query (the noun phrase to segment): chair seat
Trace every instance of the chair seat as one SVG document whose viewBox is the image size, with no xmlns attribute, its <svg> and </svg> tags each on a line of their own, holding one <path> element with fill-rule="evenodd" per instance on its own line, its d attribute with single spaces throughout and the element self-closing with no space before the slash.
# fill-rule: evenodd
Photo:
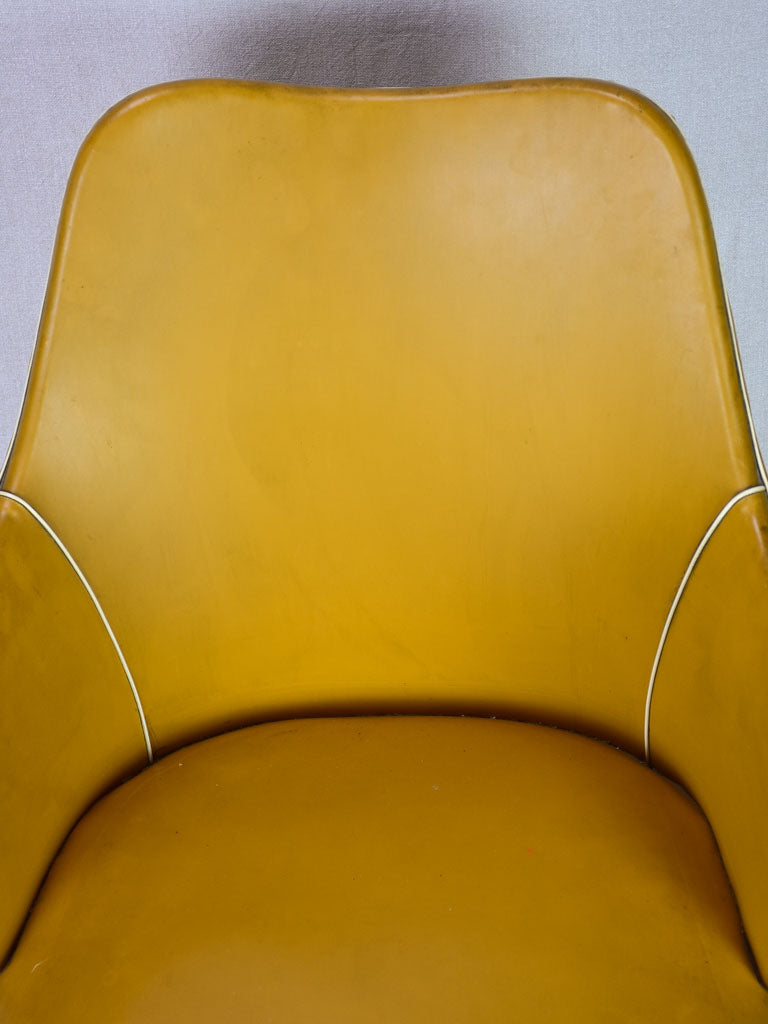
<svg viewBox="0 0 768 1024">
<path fill-rule="evenodd" d="M 455 1022 L 466 1024 L 533 1022 L 768 1021 L 768 996 L 753 972 L 724 870 L 705 817 L 679 789 L 636 761 L 605 744 L 553 728 L 498 720 L 428 717 L 380 717 L 299 720 L 255 726 L 198 743 L 165 758 L 100 801 L 80 822 L 56 860 L 0 986 L 0 1017 L 9 1024 L 232 1021 L 277 1024 Z"/>
</svg>

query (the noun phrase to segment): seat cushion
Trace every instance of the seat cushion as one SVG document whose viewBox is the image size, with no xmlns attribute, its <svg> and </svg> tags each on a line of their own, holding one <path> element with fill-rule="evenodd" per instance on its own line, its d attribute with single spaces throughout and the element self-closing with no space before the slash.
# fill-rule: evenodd
<svg viewBox="0 0 768 1024">
<path fill-rule="evenodd" d="M 633 759 L 604 744 L 553 728 L 495 720 L 427 716 L 299 720 L 255 726 L 196 744 L 164 759 L 103 799 L 80 821 L 53 866 L 16 951 L 0 980 L 0 1018 L 11 1024 L 232 1021 L 277 1024 L 455 1022 L 704 1022 L 768 1021 L 768 999 L 752 970 L 729 885 L 707 822 L 684 792 Z"/>
</svg>

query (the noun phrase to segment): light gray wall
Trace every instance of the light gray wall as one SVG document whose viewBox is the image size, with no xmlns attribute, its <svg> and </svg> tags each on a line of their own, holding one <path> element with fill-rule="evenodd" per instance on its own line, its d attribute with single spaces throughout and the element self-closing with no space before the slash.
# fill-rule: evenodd
<svg viewBox="0 0 768 1024">
<path fill-rule="evenodd" d="M 768 2 L 753 0 L 521 0 L 348 0 L 344 2 L 237 0 L 0 0 L 0 459 L 13 432 L 32 350 L 60 204 L 68 173 L 80 141 L 103 111 L 128 93 L 160 81 L 203 76 L 238 77 L 345 86 L 440 84 L 532 76 L 569 75 L 608 78 L 643 91 L 677 119 L 697 160 L 712 211 L 726 283 L 731 296 L 757 428 L 764 451 L 768 443 Z"/>
</svg>

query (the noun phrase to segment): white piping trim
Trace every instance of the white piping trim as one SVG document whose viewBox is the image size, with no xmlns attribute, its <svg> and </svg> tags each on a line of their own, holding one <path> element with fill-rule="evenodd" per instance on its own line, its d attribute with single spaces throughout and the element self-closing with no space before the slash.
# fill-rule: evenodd
<svg viewBox="0 0 768 1024">
<path fill-rule="evenodd" d="M 0 471 L 0 484 L 1 484 L 8 468 L 13 450 L 20 430 L 24 409 L 26 405 L 31 385 L 32 371 L 38 344 L 34 345 L 28 361 L 24 387 L 15 422 L 15 426 L 7 446 Z M 42 321 L 42 309 L 38 319 L 37 333 L 39 334 Z"/>
<path fill-rule="evenodd" d="M 54 270 L 54 264 L 58 243 L 58 238 L 61 228 L 57 225 L 55 233 L 50 249 L 50 254 L 48 264 L 48 274 L 45 289 L 44 298 L 39 310 L 34 338 L 34 343 L 28 360 L 26 376 L 21 401 L 18 408 L 16 423 L 5 453 L 0 474 L 0 489 L 8 468 L 20 429 L 23 415 L 27 402 L 31 386 L 32 373 L 36 356 L 40 347 L 41 332 L 46 308 L 46 301 L 52 282 Z"/>
<path fill-rule="evenodd" d="M 11 492 L 0 489 L 0 496 L 15 502 L 29 512 L 57 546 L 72 568 L 88 594 L 106 630 L 121 664 L 131 689 L 140 721 L 149 763 L 153 763 L 153 751 L 147 723 L 140 697 L 137 688 L 122 651 L 100 603 L 84 574 L 67 548 L 50 525 L 26 500 Z"/>
<path fill-rule="evenodd" d="M 25 380 L 25 384 L 15 421 L 15 426 L 6 449 L 2 465 L 0 469 L 0 482 L 2 482 L 8 467 L 13 449 L 20 429 L 23 410 L 26 402 L 30 384 L 34 354 L 34 349 L 28 362 Z"/>
<path fill-rule="evenodd" d="M 702 537 L 691 558 L 679 585 L 669 610 L 661 635 L 652 667 L 647 693 L 645 707 L 644 732 L 645 758 L 650 766 L 650 715 L 652 698 L 657 674 L 663 650 L 675 613 L 680 602 L 689 579 L 707 544 L 719 526 L 733 507 L 748 496 L 767 491 L 763 483 L 745 489 L 737 493 L 723 506 Z"/>
<path fill-rule="evenodd" d="M 740 349 L 738 343 L 730 298 L 723 283 L 723 290 L 732 346 L 736 364 L 739 385 L 746 411 L 750 435 L 761 480 L 764 486 L 768 488 L 768 475 L 758 440 L 746 386 Z"/>
</svg>

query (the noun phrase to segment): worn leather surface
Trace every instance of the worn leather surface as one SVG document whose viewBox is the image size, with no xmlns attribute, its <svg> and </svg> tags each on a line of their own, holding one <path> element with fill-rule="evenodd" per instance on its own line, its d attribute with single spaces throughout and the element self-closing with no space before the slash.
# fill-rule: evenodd
<svg viewBox="0 0 768 1024">
<path fill-rule="evenodd" d="M 67 545 L 94 587 L 131 667 L 157 752 L 265 719 L 383 712 L 494 715 L 569 727 L 640 753 L 648 676 L 670 603 L 696 544 L 725 502 L 759 480 L 738 381 L 709 221 L 691 158 L 671 121 L 641 96 L 603 83 L 563 80 L 407 92 L 307 90 L 233 82 L 194 82 L 154 89 L 128 100 L 98 125 L 81 150 L 68 193 L 24 419 L 3 485 L 37 507 Z M 0 902 L 0 921 L 9 943 L 46 861 L 90 799 L 133 766 L 140 736 L 128 689 L 76 579 L 34 522 L 2 523 L 6 560 L 20 580 L 6 620 L 10 671 L 31 726 L 6 733 L 12 780 L 33 764 L 28 791 L 12 782 L 8 855 L 13 897 Z M 743 698 L 738 715 L 756 715 L 746 742 L 725 713 L 723 737 L 692 753 L 688 738 L 674 743 L 697 699 L 695 671 L 674 698 L 676 670 L 662 663 L 659 685 L 669 709 L 652 708 L 666 770 L 679 773 L 712 815 L 759 961 L 765 960 L 764 833 L 742 842 L 758 806 L 743 788 L 766 761 L 760 705 Z M 712 932 L 716 976 L 741 1008 L 730 905 Z M 683 663 L 709 630 L 717 603 L 705 601 L 690 641 L 670 633 Z M 664 919 L 664 942 L 688 975 L 688 933 L 678 919 Z M 762 562 L 733 606 L 755 608 L 748 628 L 760 630 Z M 751 640 L 737 669 L 741 694 L 762 663 L 762 647 Z M 77 933 L 83 904 L 73 900 L 62 957 Z M 70 760 L 60 773 L 50 751 L 61 735 Z M 623 843 L 619 820 L 607 816 L 605 842 Z M 7 989 L 16 1013 L 39 997 Z M 737 645 L 744 619 L 733 618 L 724 650 Z M 144 901 L 113 876 L 117 899 Z M 654 999 L 676 999 L 662 972 Z M 726 662 L 705 682 L 721 693 Z M 716 563 L 715 580 L 735 570 L 727 557 Z M 27 829 L 36 797 L 47 810 Z M 103 675 L 109 698 L 91 697 Z M 720 756 L 734 761 L 718 776 Z"/>
<path fill-rule="evenodd" d="M 6 1024 L 149 1024 L 156 1022 L 366 1022 L 496 1024 L 500 1021 L 561 1022 L 767 1022 L 768 996 L 754 978 L 739 929 L 737 913 L 709 828 L 699 810 L 680 790 L 626 755 L 596 741 L 540 726 L 475 719 L 385 717 L 283 722 L 246 729 L 180 750 L 120 788 L 94 808 L 76 829 L 53 869 L 14 959 L 0 981 L 0 1007 Z"/>
<path fill-rule="evenodd" d="M 156 82 L 192 78 L 228 77 L 342 87 L 420 86 L 550 75 L 586 75 L 626 83 L 652 97 L 676 118 L 692 148 L 710 201 L 726 278 L 734 306 L 759 435 L 768 442 L 768 348 L 765 344 L 768 214 L 763 184 L 768 158 L 768 91 L 764 56 L 768 43 L 768 21 L 763 4 L 752 0 L 671 4 L 668 0 L 426 0 L 215 0 L 82 0 L 78 2 L 8 1 L 0 5 L 0 233 L 0 309 L 0 460 L 15 425 L 34 339 L 66 177 L 82 138 L 103 111 L 129 93 Z"/>
<path fill-rule="evenodd" d="M 155 745 L 162 750 L 256 719 L 356 710 L 481 712 L 542 720 L 598 735 L 640 753 L 647 677 L 667 608 L 693 548 L 720 506 L 758 478 L 738 386 L 709 222 L 695 169 L 674 124 L 645 99 L 616 86 L 562 79 L 415 92 L 305 90 L 236 82 L 195 82 L 154 89 L 127 101 L 96 128 L 80 153 L 68 195 L 29 397 L 5 484 L 37 507 L 69 545 L 102 600 L 141 692 Z"/>
</svg>

